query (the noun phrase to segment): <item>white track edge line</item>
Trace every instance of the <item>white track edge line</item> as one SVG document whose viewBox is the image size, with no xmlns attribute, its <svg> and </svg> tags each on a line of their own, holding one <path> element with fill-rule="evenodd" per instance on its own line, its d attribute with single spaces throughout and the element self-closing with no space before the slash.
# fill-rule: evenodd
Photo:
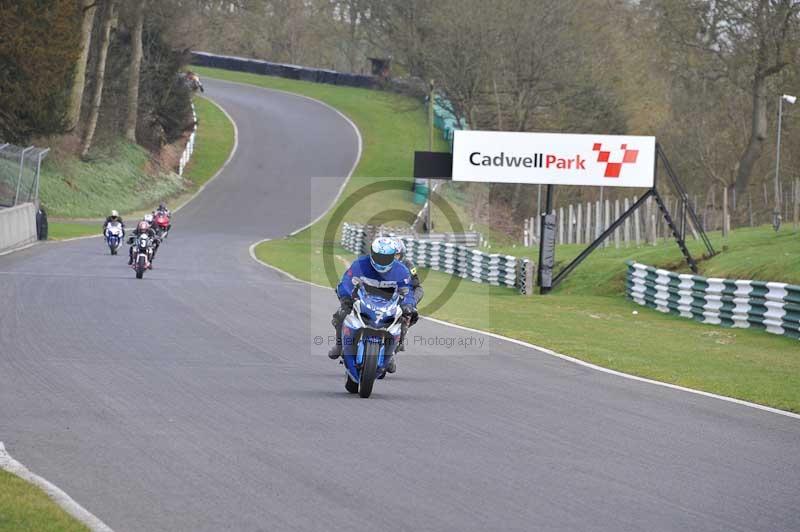
<svg viewBox="0 0 800 532">
<path fill-rule="evenodd" d="M 98 532 L 114 532 L 97 517 L 79 504 L 62 490 L 50 482 L 32 472 L 12 457 L 6 450 L 2 442 L 0 442 L 0 468 L 34 485 L 46 493 L 49 498 L 70 515 L 93 531 Z"/>
<path fill-rule="evenodd" d="M 604 373 L 627 379 L 659 386 L 732 403 L 800 420 L 800 414 L 795 413 L 730 397 L 637 376 L 606 368 L 533 344 L 520 340 L 489 332 L 462 326 L 434 318 L 421 316 L 422 319 L 443 325 L 484 335 L 512 343 L 524 347 L 591 369 Z M 329 105 L 313 98 L 277 89 L 272 89 L 245 83 L 223 80 L 207 76 L 211 79 L 218 81 L 290 94 L 317 102 L 332 109 L 346 119 L 356 131 L 359 142 L 359 156 L 337 195 L 327 210 L 312 222 L 288 235 L 292 236 L 309 227 L 318 221 L 334 207 L 361 158 L 362 140 L 360 132 L 353 122 L 341 112 Z M 328 290 L 332 288 L 320 284 L 300 279 L 288 272 L 258 259 L 255 253 L 255 248 L 262 243 L 267 242 L 274 239 L 266 238 L 252 244 L 249 248 L 249 254 L 253 260 L 287 277 L 293 281 L 310 285 Z"/>
<path fill-rule="evenodd" d="M 594 370 L 610 375 L 672 389 L 736 404 L 800 420 L 800 414 L 779 409 L 731 397 L 646 378 L 610 369 L 559 353 L 550 349 L 513 338 L 490 332 L 459 325 L 432 317 L 420 316 L 420 319 L 430 321 L 442 325 L 487 336 L 505 341 Z M 272 240 L 268 238 L 253 244 L 250 248 L 251 258 L 263 265 L 282 274 L 293 281 L 310 285 L 331 291 L 331 287 L 300 279 L 289 273 L 275 266 L 258 259 L 255 255 L 254 250 L 257 245 Z"/>
<path fill-rule="evenodd" d="M 2 256 L 10 254 L 27 249 L 36 245 L 39 244 L 39 240 L 20 246 L 16 247 L 0 252 L 0 256 Z"/>
</svg>

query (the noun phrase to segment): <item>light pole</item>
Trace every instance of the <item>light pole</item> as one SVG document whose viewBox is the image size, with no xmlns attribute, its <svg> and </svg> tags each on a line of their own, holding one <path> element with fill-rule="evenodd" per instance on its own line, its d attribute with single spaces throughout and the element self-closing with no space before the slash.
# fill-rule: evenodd
<svg viewBox="0 0 800 532">
<path fill-rule="evenodd" d="M 791 104 L 795 104 L 797 97 L 784 94 L 779 97 L 779 107 L 777 131 L 776 154 L 776 163 L 774 189 L 775 199 L 775 203 L 773 217 L 773 226 L 776 232 L 779 230 L 781 223 L 781 204 L 780 181 L 779 173 L 780 171 L 780 156 L 781 134 L 782 110 L 782 104 L 784 100 Z"/>
</svg>

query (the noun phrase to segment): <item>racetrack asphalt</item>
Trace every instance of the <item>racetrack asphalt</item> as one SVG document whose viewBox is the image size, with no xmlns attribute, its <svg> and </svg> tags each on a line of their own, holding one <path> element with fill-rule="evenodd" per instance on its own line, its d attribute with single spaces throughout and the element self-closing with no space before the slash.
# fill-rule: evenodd
<svg viewBox="0 0 800 532">
<path fill-rule="evenodd" d="M 117 531 L 391 530 L 800 531 L 800 420 L 602 373 L 505 341 L 429 322 L 414 327 L 408 351 L 400 355 L 398 372 L 377 383 L 372 398 L 364 400 L 345 393 L 343 371 L 313 339 L 330 334 L 329 319 L 337 301 L 331 291 L 295 282 L 251 260 L 247 246 L 265 237 L 279 238 L 319 216 L 332 200 L 357 157 L 357 135 L 347 121 L 327 107 L 302 97 L 207 79 L 206 94 L 226 109 L 238 124 L 239 148 L 227 168 L 195 199 L 174 216 L 174 230 L 143 280 L 136 281 L 123 256 L 110 257 L 99 238 L 40 245 L 0 258 L 0 437 L 15 458 L 52 482 Z"/>
</svg>

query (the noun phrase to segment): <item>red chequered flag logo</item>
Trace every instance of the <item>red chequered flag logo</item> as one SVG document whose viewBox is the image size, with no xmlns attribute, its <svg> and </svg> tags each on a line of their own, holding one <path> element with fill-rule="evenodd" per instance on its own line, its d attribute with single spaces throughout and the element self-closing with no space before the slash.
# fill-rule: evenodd
<svg viewBox="0 0 800 532">
<path fill-rule="evenodd" d="M 604 150 L 601 143 L 594 143 L 593 150 L 598 152 L 597 162 L 606 163 L 606 167 L 604 177 L 609 178 L 619 178 L 623 164 L 635 163 L 638 156 L 639 150 L 632 149 L 628 149 L 627 144 L 622 144 L 618 150 Z"/>
</svg>

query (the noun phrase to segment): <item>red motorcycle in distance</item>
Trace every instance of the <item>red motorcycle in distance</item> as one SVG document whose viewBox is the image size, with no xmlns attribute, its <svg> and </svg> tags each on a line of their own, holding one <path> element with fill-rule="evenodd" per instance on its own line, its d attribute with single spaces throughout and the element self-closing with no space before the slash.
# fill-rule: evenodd
<svg viewBox="0 0 800 532">
<path fill-rule="evenodd" d="M 153 219 L 153 228 L 158 238 L 162 240 L 167 237 L 169 231 L 171 227 L 170 215 L 165 212 L 156 212 Z"/>
</svg>

